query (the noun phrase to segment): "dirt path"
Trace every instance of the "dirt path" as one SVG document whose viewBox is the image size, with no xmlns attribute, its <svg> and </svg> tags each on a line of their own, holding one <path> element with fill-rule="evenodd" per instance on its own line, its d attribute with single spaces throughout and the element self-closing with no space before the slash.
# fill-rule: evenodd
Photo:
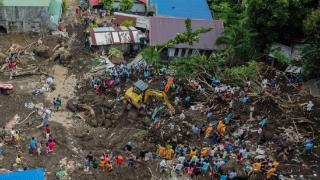
<svg viewBox="0 0 320 180">
<path fill-rule="evenodd" d="M 65 127 L 68 128 L 72 126 L 71 117 L 72 119 L 72 113 L 66 109 L 66 104 L 68 100 L 69 99 L 73 97 L 74 97 L 75 93 L 74 91 L 76 84 L 77 81 L 75 75 L 68 75 L 68 69 L 60 65 L 54 65 L 52 69 L 53 71 L 54 80 L 56 89 L 52 92 L 46 94 L 46 100 L 52 102 L 54 97 L 58 97 L 60 95 L 62 99 L 62 108 L 59 112 L 54 112 L 51 121 L 53 121 L 57 122 L 61 124 Z"/>
</svg>

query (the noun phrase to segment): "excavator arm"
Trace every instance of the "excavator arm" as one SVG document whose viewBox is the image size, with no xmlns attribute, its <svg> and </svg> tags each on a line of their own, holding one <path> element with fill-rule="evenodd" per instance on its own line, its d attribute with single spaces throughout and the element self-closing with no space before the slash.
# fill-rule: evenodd
<svg viewBox="0 0 320 180">
<path fill-rule="evenodd" d="M 155 90 L 151 90 L 149 89 L 147 90 L 146 90 L 144 99 L 144 103 L 146 103 L 147 102 L 149 97 L 152 96 L 160 97 L 166 105 L 169 110 L 174 114 L 175 113 L 175 109 L 174 108 L 171 104 L 166 94 L 165 93 L 165 92 Z"/>
</svg>

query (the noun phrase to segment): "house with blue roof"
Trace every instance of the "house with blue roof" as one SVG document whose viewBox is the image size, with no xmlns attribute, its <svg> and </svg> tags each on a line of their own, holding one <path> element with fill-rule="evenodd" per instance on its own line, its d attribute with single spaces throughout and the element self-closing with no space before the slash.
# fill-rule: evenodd
<svg viewBox="0 0 320 180">
<path fill-rule="evenodd" d="M 213 18 L 210 9 L 208 5 L 207 0 L 154 0 L 149 0 L 148 4 L 149 8 L 149 11 L 151 8 L 154 12 L 154 15 L 157 16 L 171 17 L 180 18 L 201 19 L 209 20 L 213 20 Z"/>
</svg>

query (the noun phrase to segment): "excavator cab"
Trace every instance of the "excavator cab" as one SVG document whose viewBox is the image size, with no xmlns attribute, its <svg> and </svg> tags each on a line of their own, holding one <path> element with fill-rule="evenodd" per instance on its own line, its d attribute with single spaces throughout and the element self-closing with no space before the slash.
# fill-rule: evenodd
<svg viewBox="0 0 320 180">
<path fill-rule="evenodd" d="M 140 80 L 136 82 L 135 81 L 134 86 L 133 86 L 128 89 L 127 90 L 125 93 L 125 99 L 137 108 L 140 108 L 142 103 L 143 103 L 144 99 L 144 95 L 146 90 L 149 88 L 148 84 L 147 84 L 141 80 Z"/>
</svg>

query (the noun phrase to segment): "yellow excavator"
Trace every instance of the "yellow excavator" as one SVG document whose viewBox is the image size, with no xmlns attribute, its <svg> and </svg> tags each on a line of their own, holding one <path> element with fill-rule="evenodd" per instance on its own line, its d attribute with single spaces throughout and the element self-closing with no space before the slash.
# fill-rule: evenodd
<svg viewBox="0 0 320 180">
<path fill-rule="evenodd" d="M 142 107 L 142 103 L 146 103 L 148 100 L 150 96 L 155 96 L 161 98 L 166 105 L 169 110 L 174 114 L 175 113 L 175 109 L 174 108 L 171 104 L 165 92 L 161 91 L 154 90 L 150 89 L 148 84 L 147 84 L 141 80 L 135 82 L 133 86 L 127 89 L 125 93 L 125 99 L 134 106 L 139 109 L 140 108 Z"/>
</svg>

